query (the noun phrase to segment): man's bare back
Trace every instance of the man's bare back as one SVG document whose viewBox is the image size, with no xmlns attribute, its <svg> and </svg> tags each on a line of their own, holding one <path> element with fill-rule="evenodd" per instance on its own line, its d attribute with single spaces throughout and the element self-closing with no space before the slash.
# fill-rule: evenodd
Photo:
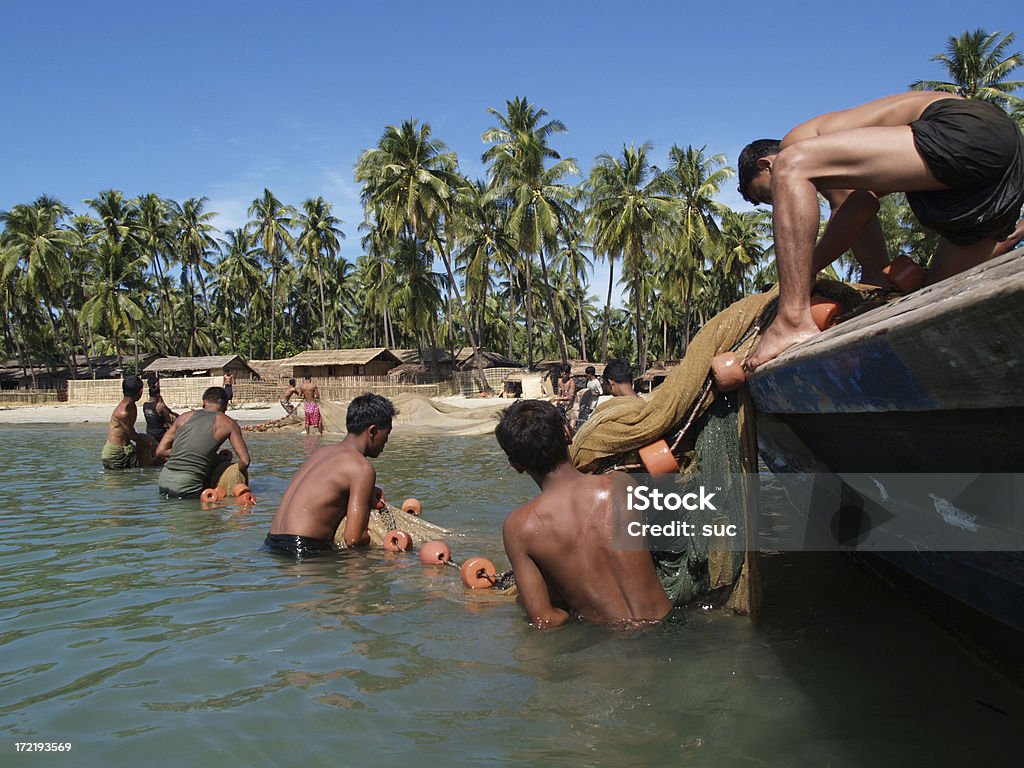
<svg viewBox="0 0 1024 768">
<path fill-rule="evenodd" d="M 133 441 L 137 442 L 148 438 L 136 432 L 135 427 L 138 417 L 137 402 L 131 398 L 125 397 L 115 408 L 108 422 L 108 432 L 107 439 L 111 444 L 119 446 L 126 446 Z"/>
<path fill-rule="evenodd" d="M 612 477 L 583 475 L 569 465 L 563 465 L 564 469 L 551 474 L 540 496 L 509 514 L 504 527 L 504 539 L 527 615 L 537 627 L 554 626 L 569 618 L 565 610 L 592 622 L 607 623 L 626 620 L 661 620 L 673 608 L 658 579 L 650 552 L 617 550 L 613 545 Z M 551 602 L 562 602 L 561 610 Z"/>
<path fill-rule="evenodd" d="M 318 401 L 320 396 L 318 388 L 315 383 L 310 381 L 311 382 L 305 382 L 299 386 L 298 390 L 305 402 L 314 402 Z"/>
<path fill-rule="evenodd" d="M 376 473 L 371 463 L 354 447 L 344 442 L 319 449 L 300 469 L 289 484 L 270 528 L 270 533 L 302 536 L 321 541 L 332 541 L 342 519 L 346 519 L 345 538 L 347 546 L 358 546 L 368 544 L 369 540 L 365 532 L 373 497 Z"/>
</svg>

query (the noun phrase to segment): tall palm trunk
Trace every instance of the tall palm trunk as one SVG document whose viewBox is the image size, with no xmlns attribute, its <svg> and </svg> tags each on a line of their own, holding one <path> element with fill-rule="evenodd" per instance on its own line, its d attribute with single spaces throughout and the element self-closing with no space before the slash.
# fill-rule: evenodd
<svg viewBox="0 0 1024 768">
<path fill-rule="evenodd" d="M 562 364 L 568 364 L 568 353 L 567 344 L 557 305 L 554 299 L 554 294 L 548 276 L 548 272 L 544 255 L 543 248 L 541 248 L 539 254 L 542 271 L 542 276 L 549 304 L 552 322 L 559 348 Z"/>
<path fill-rule="evenodd" d="M 457 285 L 448 254 L 435 233 L 433 240 L 434 244 L 442 258 L 459 311 L 465 326 L 467 336 L 475 358 L 480 349 L 463 300 Z M 486 393 L 491 390 L 481 369 L 477 369 L 481 386 Z"/>
<path fill-rule="evenodd" d="M 586 335 L 584 325 L 582 309 L 582 302 L 578 298 L 577 303 L 578 326 L 580 337 L 581 356 L 583 360 L 587 360 Z"/>
<path fill-rule="evenodd" d="M 327 315 L 325 298 L 323 282 L 322 271 L 319 261 L 317 261 L 316 266 L 320 299 L 321 317 L 322 333 L 323 337 L 322 342 L 322 349 L 327 350 Z"/>
<path fill-rule="evenodd" d="M 610 324 L 610 307 L 614 284 L 614 260 L 609 257 L 609 280 L 605 311 L 605 316 L 602 337 L 602 358 L 606 363 L 609 358 L 608 343 Z"/>
<path fill-rule="evenodd" d="M 532 258 L 528 256 L 525 260 L 526 285 L 524 298 L 525 302 L 527 342 L 527 367 L 533 369 L 533 328 L 532 305 L 532 272 L 531 268 Z"/>
</svg>

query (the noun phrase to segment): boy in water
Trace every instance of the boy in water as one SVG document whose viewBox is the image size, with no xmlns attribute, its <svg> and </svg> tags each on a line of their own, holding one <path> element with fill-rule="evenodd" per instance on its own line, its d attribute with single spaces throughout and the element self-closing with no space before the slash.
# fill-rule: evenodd
<svg viewBox="0 0 1024 768">
<path fill-rule="evenodd" d="M 555 406 L 543 401 L 529 400 L 515 403 L 504 411 L 494 434 L 516 472 L 529 474 L 541 489 L 540 495 L 508 515 L 503 528 L 504 546 L 514 572 L 523 607 L 534 627 L 541 629 L 563 625 L 573 614 L 589 621 L 605 623 L 628 620 L 662 620 L 673 608 L 656 574 L 651 552 L 615 550 L 613 540 L 614 517 L 612 506 L 613 476 L 594 476 L 581 473 L 572 465 L 567 452 L 572 435 Z"/>
<path fill-rule="evenodd" d="M 298 557 L 323 554 L 333 550 L 335 533 L 344 518 L 345 523 L 343 535 L 347 547 L 367 546 L 370 542 L 368 528 L 370 509 L 375 503 L 376 472 L 367 458 L 375 458 L 381 454 L 388 440 L 396 410 L 389 400 L 377 394 L 364 394 L 354 399 L 348 407 L 346 418 L 347 435 L 340 443 L 320 448 L 301 467 L 286 490 L 264 543 L 270 551 Z"/>
<path fill-rule="evenodd" d="M 879 196 L 903 191 L 920 222 L 942 235 L 927 282 L 935 283 L 1007 251 L 1020 240 L 1021 226 L 1017 224 L 1024 201 L 1024 136 L 1002 109 L 988 103 L 935 92 L 910 92 L 882 98 L 857 107 L 816 117 L 794 128 L 781 141 L 759 140 L 747 146 L 739 156 L 739 191 L 748 202 L 773 204 L 773 222 L 780 288 L 779 312 L 743 365 L 750 371 L 819 332 L 810 314 L 810 297 L 814 275 L 851 247 L 862 262 L 867 279 L 878 282 L 886 257 L 877 218 Z M 833 211 L 821 240 L 815 244 L 819 221 L 818 192 L 827 197 Z"/>
<path fill-rule="evenodd" d="M 137 402 L 141 399 L 144 385 L 141 378 L 135 375 L 124 378 L 122 385 L 123 397 L 112 413 L 108 423 L 108 435 L 101 454 L 103 468 L 119 470 L 140 467 L 140 461 L 137 446 L 145 444 L 144 450 L 151 451 L 155 444 L 148 436 L 137 433 L 134 427 L 138 417 Z"/>
<path fill-rule="evenodd" d="M 198 498 L 204 489 L 215 485 L 230 462 L 219 455 L 221 443 L 228 439 L 236 454 L 239 469 L 246 478 L 250 459 L 245 441 L 237 422 L 225 414 L 228 405 L 227 394 L 221 386 L 207 388 L 203 395 L 203 408 L 180 415 L 171 425 L 157 448 L 156 457 L 166 461 L 158 480 L 159 493 L 172 498 Z"/>
</svg>

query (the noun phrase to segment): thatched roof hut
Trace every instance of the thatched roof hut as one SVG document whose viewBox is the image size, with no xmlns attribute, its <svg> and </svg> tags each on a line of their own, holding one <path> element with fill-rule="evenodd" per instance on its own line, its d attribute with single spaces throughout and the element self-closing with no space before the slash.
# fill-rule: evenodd
<svg viewBox="0 0 1024 768">
<path fill-rule="evenodd" d="M 175 357 L 162 357 L 155 360 L 144 368 L 144 373 L 157 375 L 163 377 L 218 376 L 229 373 L 240 379 L 258 378 L 258 374 L 239 355 L 225 355 L 221 356 Z"/>
<path fill-rule="evenodd" d="M 524 368 L 524 363 L 511 359 L 500 353 L 481 348 L 474 354 L 472 347 L 463 347 L 457 351 L 455 361 L 455 369 L 461 371 L 466 371 L 480 368 L 484 369 L 491 368 Z"/>
<path fill-rule="evenodd" d="M 312 377 L 329 378 L 361 376 L 385 376 L 393 368 L 402 363 L 402 359 L 386 348 L 357 348 L 355 349 L 343 349 L 306 351 L 282 361 L 283 367 L 291 369 L 291 376 L 296 378 L 308 376 Z"/>
</svg>

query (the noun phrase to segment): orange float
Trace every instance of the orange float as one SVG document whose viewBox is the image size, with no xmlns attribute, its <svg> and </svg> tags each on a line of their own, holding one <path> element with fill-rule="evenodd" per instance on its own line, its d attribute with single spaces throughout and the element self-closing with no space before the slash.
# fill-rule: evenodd
<svg viewBox="0 0 1024 768">
<path fill-rule="evenodd" d="M 926 271 L 910 258 L 904 255 L 899 255 L 890 264 L 883 268 L 882 272 L 891 283 L 899 290 L 906 293 L 914 292 L 923 286 L 927 276 Z"/>
<path fill-rule="evenodd" d="M 493 586 L 497 578 L 497 572 L 493 563 L 485 558 L 481 557 L 472 557 L 461 566 L 461 577 L 466 586 L 473 589 L 486 589 Z"/>
<path fill-rule="evenodd" d="M 378 510 L 382 510 L 386 508 L 386 501 L 382 487 L 376 486 L 374 488 L 374 496 L 375 500 L 373 508 Z"/>
<path fill-rule="evenodd" d="M 425 543 L 419 548 L 419 557 L 422 563 L 433 565 L 444 564 L 451 561 L 451 553 L 450 549 L 444 542 L 437 540 L 433 540 Z"/>
<path fill-rule="evenodd" d="M 407 532 L 396 529 L 392 529 L 385 535 L 383 545 L 386 550 L 394 552 L 407 551 L 412 547 L 412 538 Z"/>
<path fill-rule="evenodd" d="M 226 498 L 227 492 L 225 489 L 218 485 L 213 488 L 213 492 L 214 491 L 218 500 L 222 500 Z"/>
<path fill-rule="evenodd" d="M 236 497 L 244 493 L 251 492 L 249 486 L 244 483 L 239 483 L 232 487 L 231 495 Z"/>
<path fill-rule="evenodd" d="M 734 352 L 729 351 L 715 356 L 711 361 L 711 372 L 717 389 L 721 392 L 729 392 L 740 388 L 745 382 L 746 376 L 741 363 Z"/>
<path fill-rule="evenodd" d="M 421 515 L 422 511 L 422 506 L 419 500 L 412 498 L 407 498 L 402 504 L 402 511 L 417 516 Z"/>
<path fill-rule="evenodd" d="M 639 456 L 648 473 L 653 475 L 666 474 L 673 474 L 679 472 L 679 465 L 668 444 L 664 439 L 639 449 Z"/>
<path fill-rule="evenodd" d="M 204 502 L 214 502 L 218 500 L 218 496 L 216 490 L 213 488 L 206 488 L 201 492 L 200 496 L 200 500 Z"/>
<path fill-rule="evenodd" d="M 811 313 L 815 323 L 819 329 L 823 331 L 837 324 L 837 319 L 842 310 L 841 305 L 834 301 L 820 296 L 811 296 Z"/>
<path fill-rule="evenodd" d="M 254 495 L 249 491 L 248 491 L 236 497 L 236 501 L 239 506 L 253 506 L 257 503 Z"/>
</svg>

